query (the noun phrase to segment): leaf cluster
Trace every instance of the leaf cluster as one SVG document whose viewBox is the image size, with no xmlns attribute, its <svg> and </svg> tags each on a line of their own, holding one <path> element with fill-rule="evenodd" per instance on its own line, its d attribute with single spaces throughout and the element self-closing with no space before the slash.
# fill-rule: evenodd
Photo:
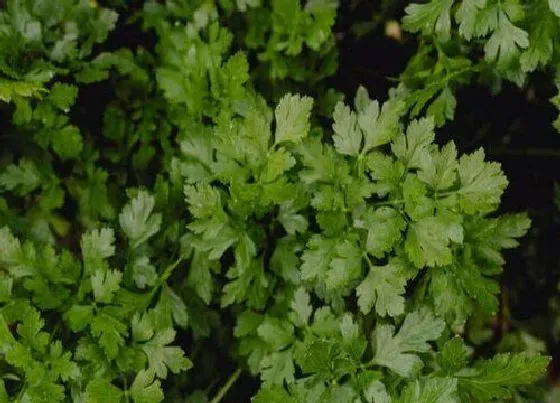
<svg viewBox="0 0 560 403">
<path fill-rule="evenodd" d="M 316 100 L 299 92 L 286 92 L 276 102 L 256 90 L 264 82 L 273 87 L 279 80 L 318 81 L 333 72 L 335 51 L 333 31 L 337 1 L 246 0 L 145 2 L 134 14 L 121 4 L 119 10 L 156 39 L 155 46 L 113 48 L 101 46 L 117 22 L 117 13 L 90 1 L 9 1 L 0 15 L 0 35 L 1 113 L 7 117 L 0 154 L 0 402 L 196 402 L 219 401 L 240 373 L 260 383 L 253 402 L 455 402 L 488 401 L 522 396 L 547 368 L 548 357 L 527 353 L 482 356 L 472 348 L 465 330 L 472 316 L 488 319 L 497 313 L 504 249 L 515 247 L 531 223 L 526 214 L 497 214 L 508 181 L 498 163 L 487 161 L 482 149 L 460 156 L 453 142 L 440 146 L 435 143 L 437 116 L 410 118 L 401 87 L 385 104 L 372 99 L 361 86 L 350 104 L 334 101 L 333 91 Z M 446 31 L 445 9 L 410 7 L 409 27 L 425 34 Z M 89 89 L 102 88 L 110 94 L 93 124 L 83 117 L 93 113 Z M 227 365 L 238 367 L 226 381 Z"/>
</svg>

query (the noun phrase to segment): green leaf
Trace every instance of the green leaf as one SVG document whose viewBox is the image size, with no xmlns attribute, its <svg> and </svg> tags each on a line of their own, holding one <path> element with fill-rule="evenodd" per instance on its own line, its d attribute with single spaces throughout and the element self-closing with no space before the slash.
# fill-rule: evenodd
<svg viewBox="0 0 560 403">
<path fill-rule="evenodd" d="M 66 159 L 77 158 L 81 152 L 83 147 L 83 141 L 79 130 L 76 126 L 68 125 L 57 131 L 52 140 L 53 151 L 64 160 Z"/>
<path fill-rule="evenodd" d="M 40 97 L 42 93 L 46 91 L 42 84 L 36 82 L 12 81 L 4 80 L 0 80 L 0 100 L 7 103 L 11 102 L 19 97 L 28 98 L 33 98 Z"/>
<path fill-rule="evenodd" d="M 260 364 L 261 378 L 265 388 L 271 385 L 280 385 L 284 382 L 292 382 L 294 379 L 294 374 L 295 370 L 292 355 L 292 351 L 290 349 L 280 352 L 276 352 L 268 355 L 263 358 Z"/>
<path fill-rule="evenodd" d="M 337 335 L 340 329 L 340 322 L 335 316 L 332 311 L 330 307 L 324 306 L 315 310 L 313 318 L 312 329 L 314 333 L 320 336 L 330 336 Z"/>
<path fill-rule="evenodd" d="M 292 324 L 286 321 L 282 321 L 277 318 L 270 317 L 266 317 L 262 323 L 257 328 L 257 333 L 261 339 L 267 343 L 274 351 L 277 351 L 292 343 L 294 337 L 293 335 L 294 329 Z"/>
<path fill-rule="evenodd" d="M 520 50 L 529 47 L 529 41 L 527 32 L 512 24 L 505 12 L 500 11 L 498 15 L 498 29 L 491 35 L 484 48 L 485 58 L 489 61 L 497 61 L 498 65 L 505 67 L 513 60 L 518 57 Z"/>
<path fill-rule="evenodd" d="M 4 172 L 0 173 L 0 186 L 21 196 L 27 195 L 37 188 L 41 185 L 41 178 L 39 170 L 32 161 L 25 158 L 20 159 L 19 165 L 11 164 L 6 167 Z"/>
<path fill-rule="evenodd" d="M 559 17 L 560 17 L 560 1 L 558 0 L 548 0 L 548 4 L 551 11 L 552 10 L 555 15 Z"/>
<path fill-rule="evenodd" d="M 362 139 L 362 135 L 361 131 L 357 126 L 357 116 L 349 107 L 340 102 L 335 107 L 333 115 L 334 122 L 333 127 L 334 134 L 333 137 L 335 147 L 338 153 L 346 155 L 355 156 L 360 154 Z"/>
<path fill-rule="evenodd" d="M 131 242 L 132 248 L 136 248 L 158 232 L 161 226 L 162 218 L 161 214 L 157 213 L 152 214 L 155 204 L 155 198 L 147 192 L 141 190 L 135 198 L 130 201 L 124 208 L 122 212 L 119 216 L 119 222 L 123 230 Z"/>
<path fill-rule="evenodd" d="M 345 313 L 340 323 L 340 332 L 342 336 L 342 345 L 345 351 L 346 351 L 352 355 L 350 356 L 356 360 L 360 360 L 367 346 L 367 342 L 361 331 L 359 323 L 354 322 L 350 313 Z M 341 371 L 345 371 L 343 364 L 341 370 Z"/>
<path fill-rule="evenodd" d="M 164 394 L 159 380 L 154 380 L 155 376 L 155 372 L 150 369 L 146 370 L 142 370 L 138 372 L 129 390 L 130 395 L 135 403 L 157 403 L 164 400 Z"/>
<path fill-rule="evenodd" d="M 444 330 L 445 324 L 441 319 L 437 318 L 428 310 L 422 310 L 408 314 L 398 332 L 394 334 L 394 327 L 391 325 L 378 325 L 375 331 L 375 362 L 390 369 L 403 377 L 409 377 L 418 369 L 422 366 L 422 360 L 413 352 L 425 352 L 430 350 L 430 345 L 426 342 L 436 340 Z"/>
<path fill-rule="evenodd" d="M 436 361 L 444 375 L 452 375 L 462 370 L 463 368 L 467 367 L 469 359 L 472 353 L 472 349 L 466 346 L 460 336 L 456 336 L 446 342 L 437 356 Z"/>
<path fill-rule="evenodd" d="M 478 307 L 485 313 L 491 315 L 497 312 L 499 304 L 497 296 L 500 291 L 499 283 L 494 279 L 483 276 L 479 268 L 473 264 L 465 264 L 454 267 L 454 273 L 456 277 L 457 284 L 471 297 L 478 303 Z"/>
<path fill-rule="evenodd" d="M 180 146 L 182 154 L 187 157 L 191 158 L 200 162 L 206 167 L 210 168 L 213 164 L 213 151 L 211 139 L 210 137 L 201 135 L 197 135 L 193 133 L 193 134 L 186 138 L 181 141 Z"/>
<path fill-rule="evenodd" d="M 149 258 L 145 255 L 134 260 L 132 267 L 132 275 L 135 283 L 138 287 L 142 289 L 148 286 L 153 286 L 157 279 L 157 275 L 155 267 L 151 264 Z"/>
<path fill-rule="evenodd" d="M 328 270 L 334 251 L 337 240 L 335 239 L 323 238 L 319 236 L 314 236 L 307 242 L 307 247 L 302 256 L 302 264 L 300 268 L 302 279 L 307 280 L 313 280 L 326 274 Z"/>
<path fill-rule="evenodd" d="M 408 174 L 405 179 L 402 185 L 402 189 L 404 204 L 404 211 L 412 221 L 418 221 L 428 217 L 433 217 L 436 205 L 435 200 L 431 197 L 429 197 L 429 189 L 419 180 L 418 175 Z"/>
<path fill-rule="evenodd" d="M 435 137 L 434 130 L 435 124 L 433 118 L 429 117 L 418 120 L 413 120 L 408 127 L 406 134 L 402 133 L 397 136 L 391 146 L 392 152 L 405 164 L 410 168 L 415 167 L 419 167 Z"/>
<path fill-rule="evenodd" d="M 269 153 L 262 177 L 263 182 L 271 182 L 277 179 L 285 172 L 294 166 L 296 162 L 293 156 L 283 148 L 279 148 L 279 149 Z"/>
<path fill-rule="evenodd" d="M 436 150 L 432 150 L 432 152 L 423 154 L 419 164 L 421 169 L 418 172 L 418 178 L 436 192 L 448 189 L 455 184 L 457 176 L 457 151 L 454 143 L 450 142 L 443 147 L 440 151 Z"/>
<path fill-rule="evenodd" d="M 295 318 L 294 324 L 299 327 L 307 325 L 309 319 L 313 311 L 310 301 L 309 295 L 304 288 L 298 288 L 295 293 L 291 304 L 291 308 L 295 315 L 294 320 Z"/>
<path fill-rule="evenodd" d="M 468 316 L 472 313 L 474 304 L 469 296 L 460 285 L 455 277 L 454 271 L 452 267 L 442 268 L 444 267 L 437 267 L 428 271 L 430 280 L 429 289 L 434 305 L 434 312 L 445 318 L 454 329 L 462 329 Z"/>
<path fill-rule="evenodd" d="M 90 305 L 73 305 L 66 313 L 65 317 L 69 323 L 70 329 L 75 332 L 78 332 L 82 330 L 90 323 L 93 316 L 93 307 Z"/>
<path fill-rule="evenodd" d="M 454 116 L 456 105 L 456 99 L 453 93 L 449 87 L 445 87 L 442 92 L 438 95 L 428 108 L 427 113 L 428 116 L 432 116 L 437 127 L 443 126 L 447 120 L 452 120 Z"/>
<path fill-rule="evenodd" d="M 541 8 L 536 8 L 534 22 L 528 29 L 529 33 L 529 46 L 522 54 L 520 59 L 521 67 L 524 72 L 529 72 L 533 71 L 539 67 L 543 67 L 550 62 L 554 52 L 554 40 L 557 36 L 559 31 L 558 21 L 558 17 L 554 14 L 543 12 Z M 560 2 L 556 1 L 558 9 L 558 15 L 560 15 Z"/>
<path fill-rule="evenodd" d="M 358 124 L 363 133 L 364 141 L 363 154 L 367 153 L 374 148 L 388 143 L 400 132 L 399 120 L 405 112 L 405 103 L 400 100 L 388 99 L 382 106 L 380 112 L 377 101 L 371 101 L 365 109 L 358 114 Z"/>
<path fill-rule="evenodd" d="M 437 33 L 443 40 L 447 40 L 450 36 L 451 21 L 450 12 L 454 0 L 434 0 L 425 4 L 410 4 L 405 9 L 406 15 L 403 20 L 404 27 L 411 32 L 420 32 L 427 36 Z"/>
<path fill-rule="evenodd" d="M 331 30 L 337 16 L 336 11 L 339 4 L 337 0 L 326 0 L 318 2 L 307 3 L 304 9 L 307 13 L 313 15 L 313 24 L 308 29 L 306 41 L 309 47 L 315 51 L 320 51 L 322 45 L 329 41 L 332 36 Z"/>
<path fill-rule="evenodd" d="M 25 390 L 22 397 L 22 401 L 29 401 L 36 402 L 40 403 L 59 402 L 63 401 L 64 397 L 64 388 L 59 384 L 57 384 L 45 377 L 31 386 Z"/>
<path fill-rule="evenodd" d="M 390 261 L 386 266 L 371 266 L 368 274 L 356 289 L 360 311 L 365 315 L 369 313 L 374 305 L 376 311 L 379 316 L 397 316 L 404 313 L 404 305 L 405 301 L 403 296 L 407 279 L 404 268 L 405 263 L 399 259 L 395 258 Z"/>
<path fill-rule="evenodd" d="M 502 256 L 501 249 L 516 248 L 519 244 L 517 238 L 523 237 L 527 232 L 531 224 L 531 221 L 525 212 L 517 214 L 506 214 L 494 219 L 474 219 L 468 222 L 466 228 L 470 242 L 477 257 L 495 265 L 501 266 L 505 264 L 505 260 Z"/>
<path fill-rule="evenodd" d="M 67 112 L 71 106 L 75 103 L 78 93 L 78 88 L 74 86 L 57 82 L 56 82 L 51 89 L 49 94 L 49 98 L 50 102 L 60 110 Z"/>
<path fill-rule="evenodd" d="M 131 322 L 132 334 L 133 340 L 137 342 L 142 342 L 151 339 L 154 333 L 153 323 L 152 319 L 152 315 L 144 314 L 141 317 L 137 312 L 132 318 Z"/>
<path fill-rule="evenodd" d="M 2 227 L 0 230 L 0 265 L 5 266 L 8 270 L 9 274 L 16 278 L 28 276 L 31 276 L 36 273 L 35 262 L 35 251 L 32 245 L 28 244 L 23 247 L 18 239 L 14 237 L 8 227 Z"/>
<path fill-rule="evenodd" d="M 106 259 L 114 255 L 115 251 L 115 247 L 113 244 L 115 240 L 114 231 L 109 228 L 100 228 L 102 229 L 93 230 L 83 234 L 80 243 L 83 257 L 85 262 L 91 262 Z"/>
<path fill-rule="evenodd" d="M 389 143 L 399 131 L 399 120 L 405 110 L 403 101 L 393 100 L 386 101 L 381 110 L 377 101 L 372 101 L 364 88 L 360 86 L 355 101 L 357 114 L 341 102 L 337 103 L 334 110 L 333 117 L 334 144 L 338 153 L 345 155 L 356 156 L 367 153 L 374 148 Z"/>
<path fill-rule="evenodd" d="M 452 243 L 462 244 L 463 238 L 463 229 L 461 223 L 457 221 L 457 217 L 452 215 L 439 214 L 433 217 L 428 217 L 412 223 L 409 226 L 405 243 L 405 249 L 410 260 L 419 268 L 426 266 L 442 266 L 451 264 L 453 260 L 452 249 Z"/>
<path fill-rule="evenodd" d="M 296 403 L 296 400 L 281 386 L 274 386 L 266 388 L 260 388 L 258 392 L 252 399 L 252 403 Z"/>
<path fill-rule="evenodd" d="M 400 403 L 414 403 L 418 402 L 429 403 L 439 403 L 456 402 L 455 393 L 457 386 L 457 380 L 453 378 L 430 378 L 428 379 L 416 380 L 408 384 L 401 395 L 398 401 Z"/>
<path fill-rule="evenodd" d="M 101 378 L 97 378 L 89 382 L 86 388 L 86 403 L 95 403 L 118 402 L 121 398 L 123 394 L 122 391 L 112 384 L 108 380 Z"/>
<path fill-rule="evenodd" d="M 141 346 L 148 359 L 149 365 L 149 369 L 154 371 L 157 377 L 161 379 L 167 379 L 168 369 L 175 374 L 192 368 L 192 364 L 190 360 L 185 357 L 183 352 L 180 347 L 174 346 L 167 346 L 174 341 L 176 331 L 171 328 L 169 328 L 157 333 L 152 339 Z"/>
<path fill-rule="evenodd" d="M 462 375 L 458 378 L 461 395 L 477 401 L 489 401 L 493 399 L 508 399 L 512 397 L 512 392 L 514 388 L 531 384 L 541 377 L 550 361 L 549 357 L 535 355 L 531 356 L 525 353 L 517 354 L 499 354 L 490 360 L 481 362 L 477 367 L 477 371 L 473 374 L 468 374 Z"/>
<path fill-rule="evenodd" d="M 186 305 L 182 298 L 178 295 L 168 286 L 164 286 L 162 292 L 160 300 L 160 306 L 164 307 L 164 310 L 168 310 L 171 314 L 173 319 L 178 325 L 182 327 L 186 327 L 188 322 L 188 314 Z"/>
<path fill-rule="evenodd" d="M 191 263 L 190 271 L 188 277 L 188 283 L 194 290 L 199 297 L 208 305 L 211 301 L 214 288 L 214 281 L 211 274 L 211 262 L 203 254 L 195 253 Z"/>
<path fill-rule="evenodd" d="M 90 324 L 92 335 L 99 339 L 100 346 L 104 349 L 105 353 L 109 359 L 116 358 L 120 348 L 125 345 L 125 338 L 128 334 L 126 325 L 117 319 L 109 315 L 103 313 L 95 316 Z"/>
<path fill-rule="evenodd" d="M 479 212 L 484 213 L 493 211 L 499 204 L 501 196 L 507 186 L 508 182 L 502 171 L 499 163 L 492 162 L 490 163 L 484 162 L 484 151 L 480 149 L 471 154 L 462 156 L 459 161 L 458 172 L 460 179 L 460 189 L 458 194 L 461 207 L 466 213 L 471 214 Z"/>
<path fill-rule="evenodd" d="M 222 206 L 220 194 L 217 189 L 205 184 L 200 184 L 196 185 L 185 185 L 184 189 L 184 193 L 191 212 L 193 216 L 199 219 L 206 218 L 216 214 L 222 210 Z"/>
<path fill-rule="evenodd" d="M 239 235 L 230 228 L 229 223 L 229 218 L 222 208 L 220 194 L 217 190 L 208 185 L 200 185 L 196 186 L 186 185 L 184 191 L 192 212 L 196 220 L 187 226 L 195 233 L 202 235 L 202 239 L 198 238 L 193 242 L 193 246 L 202 251 L 209 251 L 208 258 L 211 260 L 216 260 L 220 258 L 225 251 L 238 241 Z"/>
<path fill-rule="evenodd" d="M 280 205 L 278 219 L 282 224 L 288 234 L 293 235 L 298 232 L 303 234 L 307 230 L 308 222 L 304 215 L 300 214 L 297 214 L 292 202 L 287 202 Z"/>
<path fill-rule="evenodd" d="M 456 18 L 459 25 L 459 34 L 462 35 L 465 39 L 470 40 L 476 35 L 476 27 L 481 10 L 486 6 L 487 0 L 463 0 L 457 9 Z"/>
<path fill-rule="evenodd" d="M 5 274 L 0 274 L 0 302 L 5 303 L 11 301 L 13 297 L 12 295 L 14 279 Z"/>
<path fill-rule="evenodd" d="M 80 370 L 76 362 L 71 361 L 72 352 L 63 352 L 63 347 L 61 341 L 56 341 L 50 345 L 49 358 L 50 370 L 55 379 L 60 379 L 65 382 L 69 380 L 77 380 L 80 376 Z"/>
<path fill-rule="evenodd" d="M 391 403 L 392 401 L 391 397 L 387 391 L 385 384 L 379 380 L 381 375 L 377 372 L 371 371 L 367 371 L 357 375 L 356 380 L 360 390 L 361 388 L 364 395 L 368 402 L 379 403 Z"/>
<path fill-rule="evenodd" d="M 366 229 L 367 233 L 366 248 L 369 253 L 377 258 L 383 257 L 385 253 L 391 250 L 400 239 L 403 231 L 406 226 L 406 222 L 402 216 L 398 211 L 388 207 L 381 207 L 374 210 L 368 210 L 364 216 L 355 219 L 354 223 L 354 227 Z"/>
<path fill-rule="evenodd" d="M 49 342 L 49 334 L 43 331 L 42 330 L 45 324 L 44 320 L 41 317 L 40 313 L 33 308 L 29 308 L 24 311 L 22 315 L 22 322 L 17 327 L 17 332 L 28 345 L 38 352 L 44 352 Z"/>
<path fill-rule="evenodd" d="M 324 339 L 308 339 L 298 347 L 294 354 L 297 363 L 303 373 L 313 375 L 318 378 L 327 380 L 335 377 L 339 370 L 341 374 L 346 372 L 343 367 L 348 360 L 341 348 L 341 344 L 335 341 Z"/>
<path fill-rule="evenodd" d="M 119 290 L 122 277 L 122 273 L 116 270 L 109 270 L 105 271 L 101 270 L 97 270 L 91 278 L 92 289 L 93 289 L 95 300 L 102 303 L 110 303 L 112 300 L 115 293 Z"/>
<path fill-rule="evenodd" d="M 256 332 L 257 328 L 262 322 L 264 318 L 263 315 L 247 310 L 238 315 L 236 325 L 234 331 L 235 336 L 239 338 L 243 337 Z"/>
<path fill-rule="evenodd" d="M 310 126 L 309 120 L 311 111 L 313 104 L 313 99 L 309 97 L 302 97 L 299 95 L 287 94 L 279 102 L 275 110 L 276 124 L 275 140 L 277 144 L 290 141 L 295 144 L 299 144 L 308 133 Z"/>
<path fill-rule="evenodd" d="M 367 156 L 367 166 L 374 182 L 374 192 L 382 197 L 386 196 L 389 192 L 394 192 L 400 184 L 403 175 L 405 171 L 405 166 L 400 162 L 395 161 L 391 156 L 377 152 L 373 152 Z"/>
<path fill-rule="evenodd" d="M 353 280 L 359 277 L 362 272 L 362 261 L 363 253 L 358 247 L 348 240 L 345 240 L 335 246 L 336 257 L 331 260 L 330 267 L 331 269 L 328 271 L 325 279 L 325 283 L 328 289 L 335 289 L 345 287 Z"/>
</svg>

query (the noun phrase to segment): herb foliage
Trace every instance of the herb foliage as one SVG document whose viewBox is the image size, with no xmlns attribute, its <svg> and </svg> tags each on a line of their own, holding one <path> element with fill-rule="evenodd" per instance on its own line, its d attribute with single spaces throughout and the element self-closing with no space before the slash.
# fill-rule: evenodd
<svg viewBox="0 0 560 403">
<path fill-rule="evenodd" d="M 336 69 L 336 41 L 332 30 L 338 7 L 337 1 L 247 0 L 145 2 L 134 12 L 114 1 L 115 12 L 92 1 L 8 0 L 0 15 L 0 104 L 3 117 L 0 162 L 0 402 L 219 402 L 239 376 L 255 379 L 259 388 L 242 398 L 258 402 L 468 402 L 530 397 L 550 358 L 527 352 L 483 356 L 471 346 L 466 332 L 471 316 L 489 318 L 498 311 L 499 277 L 506 263 L 502 250 L 515 247 L 531 225 L 526 213 L 497 214 L 508 181 L 499 164 L 487 160 L 482 149 L 460 156 L 453 142 L 437 145 L 435 128 L 454 116 L 454 86 L 474 71 L 489 69 L 498 77 L 521 82 L 526 73 L 549 62 L 554 52 L 542 44 L 556 37 L 539 23 L 529 35 L 515 24 L 530 20 L 514 2 L 440 1 L 409 5 L 404 22 L 406 29 L 428 39 L 411 62 L 401 85 L 385 102 L 377 102 L 360 86 L 351 102 L 338 101 L 335 92 L 325 92 L 314 98 L 292 89 L 329 77 Z M 127 18 L 155 37 L 155 46 L 106 49 L 102 46 L 120 18 Z M 88 122 L 88 90 L 97 85 L 112 89 L 98 123 Z M 470 53 L 454 43 L 455 56 L 442 50 L 456 35 L 474 48 L 486 39 L 484 61 L 479 68 L 463 55 Z M 432 66 L 432 47 L 439 57 Z"/>
</svg>

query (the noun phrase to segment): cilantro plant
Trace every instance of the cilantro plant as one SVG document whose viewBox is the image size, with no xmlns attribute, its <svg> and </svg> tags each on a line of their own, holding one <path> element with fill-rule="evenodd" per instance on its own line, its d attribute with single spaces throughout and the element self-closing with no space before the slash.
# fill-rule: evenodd
<svg viewBox="0 0 560 403">
<path fill-rule="evenodd" d="M 447 120 L 453 118 L 456 102 L 454 91 L 475 78 L 497 91 L 503 86 L 503 81 L 510 81 L 520 86 L 524 85 L 533 71 L 542 70 L 549 74 L 551 85 L 557 82 L 558 34 L 560 26 L 560 7 L 558 2 L 553 0 L 524 1 L 512 0 L 502 1 L 486 0 L 444 1 L 434 0 L 420 3 L 413 3 L 406 6 L 403 25 L 406 30 L 419 35 L 420 46 L 402 76 L 402 83 L 407 90 L 405 95 L 413 116 L 418 115 L 425 107 L 440 127 Z M 552 100 L 558 107 L 558 96 Z M 559 121 L 553 123 L 558 130 Z"/>
<path fill-rule="evenodd" d="M 335 36 L 331 30 L 334 24 L 339 0 L 308 1 L 290 0 L 263 1 L 259 0 L 222 0 L 214 2 L 197 0 L 188 2 L 165 1 L 163 5 L 155 2 L 146 2 L 142 16 L 146 27 L 158 27 L 159 35 L 168 36 L 164 31 L 169 23 L 181 21 L 189 23 L 190 31 L 212 36 L 220 22 L 227 22 L 220 27 L 225 32 L 221 36 L 222 41 L 231 41 L 230 32 L 225 26 L 235 26 L 235 42 L 238 47 L 248 52 L 251 57 L 257 59 L 258 63 L 253 72 L 253 79 L 262 86 L 269 87 L 271 82 L 277 88 L 285 80 L 300 82 L 316 83 L 334 73 L 337 67 L 337 52 Z"/>
<path fill-rule="evenodd" d="M 398 122 L 405 109 L 401 101 L 390 101 L 381 107 L 362 88 L 355 97 L 355 112 L 340 102 L 334 110 L 332 143 L 326 142 L 322 130 L 308 130 L 311 99 L 288 94 L 275 108 L 275 128 L 272 133 L 268 119 L 254 115 L 218 126 L 204 153 L 194 156 L 191 144 L 184 146 L 190 171 L 205 172 L 205 176 L 184 188 L 194 221 L 188 226 L 193 235 L 194 258 L 202 270 L 191 277 L 196 292 L 209 303 L 213 297 L 215 265 L 232 248 L 234 259 L 227 272 L 220 300 L 221 306 L 244 305 L 234 332 L 239 339 L 239 353 L 246 358 L 250 370 L 261 377 L 263 389 L 257 394 L 256 401 L 353 401 L 357 399 L 395 399 L 405 401 L 426 401 L 423 392 L 474 401 L 510 396 L 515 385 L 484 385 L 479 392 L 470 390 L 471 376 L 486 377 L 477 371 L 465 371 L 465 379 L 455 371 L 446 372 L 425 355 L 425 361 L 414 353 L 432 351 L 428 341 L 440 340 L 444 352 L 449 343 L 470 356 L 460 338 L 452 338 L 452 333 L 461 334 L 467 317 L 474 312 L 495 313 L 499 288 L 492 276 L 499 273 L 504 262 L 499 250 L 513 246 L 530 224 L 524 214 L 489 218 L 485 215 L 495 210 L 507 182 L 498 164 L 485 162 L 483 150 L 458 158 L 453 142 L 441 148 L 434 145 L 434 121 L 430 118 L 413 121 L 406 130 Z M 515 371 L 514 366 L 532 368 L 520 384 L 535 378 L 547 364 L 547 358 L 523 355 L 502 355 L 475 365 L 497 373 Z M 391 318 L 401 325 L 396 331 Z M 407 284 L 411 299 L 405 299 Z M 420 339 L 407 340 L 409 333 Z"/>
<path fill-rule="evenodd" d="M 362 86 L 350 102 L 323 107 L 335 92 L 318 100 L 304 94 L 305 87 L 334 72 L 336 55 L 333 27 L 338 5 L 336 1 L 165 1 L 131 5 L 113 2 L 122 15 L 91 1 L 8 1 L 0 16 L 0 111 L 2 115 L 0 161 L 0 402 L 212 402 L 228 401 L 279 402 L 480 402 L 533 399 L 550 358 L 530 350 L 514 353 L 478 348 L 468 333 L 473 318 L 487 321 L 499 311 L 499 276 L 506 262 L 502 250 L 515 247 L 531 223 L 526 213 L 497 213 L 508 182 L 498 163 L 487 161 L 483 149 L 461 155 L 452 142 L 440 146 L 435 140 L 439 116 L 411 118 L 402 86 L 384 104 L 372 99 Z M 111 30 L 136 29 L 150 39 L 137 46 L 110 42 Z M 434 14 L 433 7 L 410 6 L 410 15 Z M 279 80 L 289 80 L 298 91 L 287 92 Z M 102 104 L 92 109 L 91 97 Z"/>
</svg>

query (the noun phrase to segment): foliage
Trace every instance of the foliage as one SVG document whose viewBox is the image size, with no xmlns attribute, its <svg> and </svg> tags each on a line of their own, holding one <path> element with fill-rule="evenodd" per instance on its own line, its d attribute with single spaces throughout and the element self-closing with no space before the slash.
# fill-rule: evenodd
<svg viewBox="0 0 560 403">
<path fill-rule="evenodd" d="M 266 86 L 267 80 L 272 80 L 274 86 L 278 86 L 280 80 L 286 79 L 313 84 L 334 73 L 337 67 L 337 54 L 336 41 L 331 30 L 334 23 L 339 0 L 305 1 L 303 5 L 300 0 L 274 0 L 270 1 L 252 0 L 222 0 L 214 2 L 198 0 L 187 2 L 166 1 L 164 5 L 153 2 L 145 2 L 143 18 L 145 27 L 156 27 L 162 37 L 167 37 L 169 30 L 173 30 L 171 21 L 188 21 L 191 35 L 197 32 L 201 33 L 208 29 L 211 36 L 221 22 L 221 45 L 227 47 L 226 43 L 234 41 L 237 46 L 247 52 L 250 58 L 254 58 L 259 62 L 252 74 L 253 79 L 260 84 Z M 235 26 L 236 31 L 232 33 L 224 27 Z"/>
<path fill-rule="evenodd" d="M 418 116 L 431 96 L 410 115 L 410 91 L 400 86 L 384 104 L 370 98 L 367 90 L 360 86 L 350 106 L 341 100 L 330 108 L 333 92 L 318 95 L 318 102 L 302 91 L 335 71 L 336 49 L 332 30 L 338 5 L 336 1 L 246 0 L 145 2 L 134 11 L 114 1 L 118 13 L 88 1 L 9 1 L 0 15 L 0 92 L 2 123 L 0 174 L 0 401 L 154 402 L 166 401 L 219 402 L 240 375 L 259 384 L 254 391 L 243 391 L 237 401 L 272 402 L 466 402 L 532 398 L 550 358 L 533 351 L 485 353 L 475 348 L 467 330 L 471 319 L 488 320 L 499 310 L 499 276 L 506 262 L 502 250 L 516 247 L 531 223 L 526 213 L 497 214 L 508 182 L 498 163 L 487 161 L 482 149 L 461 156 L 453 142 L 437 145 L 435 128 L 446 120 L 429 108 L 427 117 Z M 450 35 L 451 1 L 409 6 L 406 24 L 411 31 L 444 37 Z M 137 24 L 157 42 L 135 47 L 102 45 L 112 30 L 122 25 Z M 503 55 L 501 33 L 490 51 L 497 66 Z M 460 16 L 486 9 L 486 2 L 474 3 L 475 11 L 463 6 Z M 284 95 L 271 99 L 258 88 L 275 88 Z M 481 36 L 516 26 L 491 27 Z M 300 85 L 301 91 L 284 93 L 284 88 Z M 451 108 L 439 105 L 447 118 Z"/>
<path fill-rule="evenodd" d="M 440 126 L 453 117 L 456 104 L 455 90 L 476 78 L 491 87 L 493 91 L 499 91 L 505 79 L 521 86 L 526 83 L 531 73 L 542 69 L 553 77 L 558 74 L 556 69 L 559 45 L 560 13 L 559 2 L 552 0 L 518 1 L 484 0 L 444 1 L 434 0 L 407 6 L 403 24 L 405 29 L 420 36 L 420 46 L 418 51 L 411 59 L 402 79 L 412 116 L 416 115 L 426 108 Z M 557 104 L 556 96 L 552 101 Z M 558 120 L 555 124 L 558 130 Z"/>
</svg>

